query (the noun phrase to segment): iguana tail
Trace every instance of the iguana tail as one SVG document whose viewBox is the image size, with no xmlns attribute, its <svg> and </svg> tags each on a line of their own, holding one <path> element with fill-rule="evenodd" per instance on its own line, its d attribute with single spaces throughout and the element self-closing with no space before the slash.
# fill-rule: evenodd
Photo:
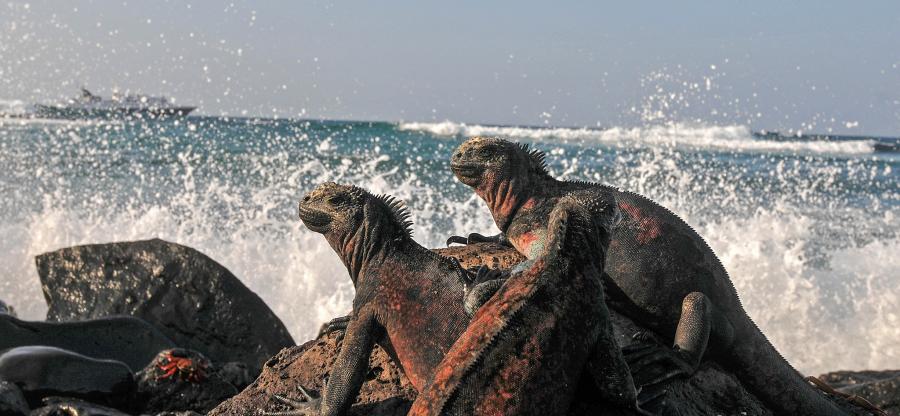
<svg viewBox="0 0 900 416">
<path fill-rule="evenodd" d="M 815 416 L 848 415 L 813 386 L 780 355 L 754 323 L 745 314 L 742 322 L 736 323 L 735 341 L 727 357 L 723 362 L 749 389 L 779 415 Z"/>
</svg>

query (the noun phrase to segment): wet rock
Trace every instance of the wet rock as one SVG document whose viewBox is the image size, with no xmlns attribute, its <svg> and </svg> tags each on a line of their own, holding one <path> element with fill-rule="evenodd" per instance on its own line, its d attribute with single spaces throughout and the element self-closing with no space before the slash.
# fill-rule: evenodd
<svg viewBox="0 0 900 416">
<path fill-rule="evenodd" d="M 43 406 L 32 411 L 29 416 L 128 416 L 128 414 L 115 409 L 88 402 L 81 400 L 63 397 L 48 397 L 43 400 L 44 404 Z"/>
<path fill-rule="evenodd" d="M 272 411 L 287 409 L 282 404 L 273 398 L 274 393 L 293 398 L 301 397 L 297 387 L 302 386 L 315 396 L 320 395 L 324 388 L 324 383 L 336 358 L 339 348 L 338 333 L 332 333 L 317 340 L 309 341 L 301 346 L 284 349 L 266 363 L 260 376 L 247 388 L 239 394 L 215 408 L 209 415 L 233 415 L 254 414 L 260 409 Z M 370 357 L 369 369 L 359 395 L 349 414 L 354 415 L 405 415 L 416 393 L 409 382 L 385 351 L 377 346 Z"/>
<path fill-rule="evenodd" d="M 159 351 L 174 347 L 174 343 L 154 327 L 138 318 L 122 316 L 70 322 L 34 322 L 20 320 L 10 315 L 0 315 L 0 350 L 32 345 L 42 345 L 60 348 L 98 359 L 111 359 L 123 362 L 134 371 L 139 371 L 151 361 Z"/>
<path fill-rule="evenodd" d="M 104 403 L 119 403 L 127 398 L 134 390 L 135 384 L 133 374 L 127 365 L 119 361 L 95 359 L 62 349 L 43 346 L 29 346 L 10 349 L 0 356 L 0 379 L 16 384 L 22 391 L 27 401 L 33 406 L 39 403 L 41 398 L 49 396 L 61 396 L 76 397 Z"/>
<path fill-rule="evenodd" d="M 887 371 L 839 371 L 829 373 L 819 376 L 821 380 L 829 384 L 841 393 L 860 396 L 889 414 L 900 416 L 900 370 L 889 370 Z"/>
<path fill-rule="evenodd" d="M 238 393 L 237 389 L 224 378 L 220 370 L 199 352 L 182 349 L 172 349 L 161 352 L 144 370 L 137 374 L 138 394 L 143 414 L 170 411 L 194 411 L 206 413 L 220 403 Z"/>
<path fill-rule="evenodd" d="M 29 408 L 24 396 L 20 389 L 13 383 L 4 381 L 0 381 L 0 415 L 17 416 L 28 414 Z"/>
<path fill-rule="evenodd" d="M 263 362 L 283 348 L 295 344 L 283 324 L 258 296 L 241 283 L 232 273 L 202 253 L 187 247 L 157 239 L 143 241 L 125 242 L 72 247 L 36 256 L 36 262 L 44 293 L 49 306 L 48 321 L 68 321 L 118 315 L 129 315 L 141 318 L 158 328 L 178 346 L 200 351 L 216 362 L 240 361 L 246 363 L 252 374 L 257 374 Z"/>
<path fill-rule="evenodd" d="M 481 243 L 465 246 L 454 246 L 445 248 L 431 249 L 442 256 L 455 258 L 465 268 L 475 267 L 483 265 L 496 269 L 507 269 L 525 260 L 524 256 L 509 247 L 493 243 Z"/>
<path fill-rule="evenodd" d="M 5 303 L 4 301 L 0 300 L 0 315 L 10 315 L 14 317 L 18 316 L 17 315 L 13 307 Z"/>
<path fill-rule="evenodd" d="M 253 378 L 251 378 L 247 367 L 244 363 L 236 362 L 230 362 L 222 365 L 219 372 L 223 379 L 240 391 L 247 387 L 247 386 L 253 382 Z"/>
</svg>

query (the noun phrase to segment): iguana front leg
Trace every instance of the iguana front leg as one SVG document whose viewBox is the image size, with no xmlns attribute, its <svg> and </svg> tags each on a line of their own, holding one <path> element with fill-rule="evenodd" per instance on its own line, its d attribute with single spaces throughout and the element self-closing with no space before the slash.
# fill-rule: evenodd
<svg viewBox="0 0 900 416">
<path fill-rule="evenodd" d="M 313 399 L 301 389 L 301 393 L 305 396 L 306 401 L 302 402 L 275 395 L 277 400 L 292 407 L 292 410 L 276 412 L 263 412 L 262 415 L 273 416 L 277 415 L 294 416 L 330 416 L 344 415 L 353 403 L 363 383 L 366 372 L 370 354 L 374 346 L 376 323 L 373 314 L 367 311 L 352 315 L 346 330 L 342 347 L 330 372 L 330 376 L 321 399 Z"/>
<path fill-rule="evenodd" d="M 461 281 L 464 287 L 464 309 L 468 316 L 472 317 L 479 308 L 499 289 L 509 276 L 509 272 L 488 268 L 487 266 L 481 265 L 474 273 L 469 270 L 464 271 Z"/>
<path fill-rule="evenodd" d="M 503 245 L 508 247 L 512 247 L 511 243 L 503 233 L 498 234 L 491 236 L 486 236 L 476 233 L 471 233 L 466 237 L 453 235 L 449 237 L 446 243 L 448 247 L 453 243 L 465 245 L 479 243 L 493 243 Z"/>
</svg>

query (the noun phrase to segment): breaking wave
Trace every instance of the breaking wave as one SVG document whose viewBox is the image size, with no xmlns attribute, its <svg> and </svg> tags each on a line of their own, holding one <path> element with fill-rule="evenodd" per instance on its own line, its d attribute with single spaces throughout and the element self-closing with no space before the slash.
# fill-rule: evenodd
<svg viewBox="0 0 900 416">
<path fill-rule="evenodd" d="M 776 346 L 800 370 L 811 374 L 838 369 L 884 369 L 900 363 L 900 286 L 897 273 L 900 268 L 900 161 L 875 157 L 861 144 L 772 140 L 750 145 L 741 143 L 757 140 L 745 126 L 691 127 L 682 125 L 598 130 L 467 126 L 457 123 L 383 123 L 195 118 L 180 121 L 107 124 L 51 123 L 0 124 L 0 229 L 1 299 L 15 306 L 27 319 L 41 319 L 46 311 L 33 261 L 34 255 L 71 245 L 158 237 L 197 248 L 229 268 L 272 307 L 299 343 L 311 337 L 321 322 L 349 311 L 354 289 L 342 265 L 322 237 L 305 229 L 296 217 L 296 203 L 306 191 L 327 180 L 361 185 L 377 193 L 389 193 L 407 201 L 413 215 L 415 239 L 430 247 L 440 246 L 448 235 L 471 232 L 497 232 L 485 205 L 448 173 L 449 156 L 463 136 L 498 135 L 529 141 L 546 152 L 554 176 L 603 182 L 650 196 L 683 217 L 707 239 L 731 274 L 746 309 Z"/>
<path fill-rule="evenodd" d="M 402 130 L 423 131 L 437 136 L 450 137 L 493 136 L 537 140 L 560 140 L 594 142 L 615 146 L 648 146 L 653 147 L 670 146 L 721 151 L 746 152 L 773 152 L 847 155 L 869 154 L 874 152 L 876 142 L 872 140 L 853 140 L 837 141 L 782 138 L 782 140 L 775 140 L 760 138 L 752 133 L 746 126 L 694 126 L 682 124 L 670 124 L 646 127 L 626 128 L 614 127 L 605 129 L 585 128 L 552 128 L 474 125 L 446 121 L 435 123 L 424 123 L 414 122 L 400 123 L 398 128 Z"/>
</svg>

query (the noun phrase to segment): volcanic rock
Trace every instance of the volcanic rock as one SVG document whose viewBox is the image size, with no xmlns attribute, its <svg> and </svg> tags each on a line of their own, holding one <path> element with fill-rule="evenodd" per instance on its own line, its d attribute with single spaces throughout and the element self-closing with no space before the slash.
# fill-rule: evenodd
<svg viewBox="0 0 900 416">
<path fill-rule="evenodd" d="M 28 414 L 29 408 L 24 396 L 20 389 L 13 383 L 4 381 L 0 381 L 0 415 L 17 416 Z"/>
<path fill-rule="evenodd" d="M 484 265 L 493 269 L 508 269 L 517 264 L 526 260 L 525 257 L 510 247 L 494 243 L 481 243 L 465 246 L 455 246 L 444 248 L 431 249 L 436 253 L 446 257 L 450 257 L 456 259 L 465 268 L 469 268 Z"/>
<path fill-rule="evenodd" d="M 219 368 L 198 352 L 182 349 L 163 350 L 144 370 L 137 374 L 138 396 L 143 414 L 170 411 L 192 411 L 206 413 L 220 403 L 238 393 L 237 389 L 224 378 Z"/>
<path fill-rule="evenodd" d="M 125 363 L 134 371 L 140 370 L 155 357 L 158 352 L 176 346 L 158 330 L 141 319 L 124 316 L 93 319 L 84 321 L 62 322 L 34 322 L 20 320 L 10 315 L 0 314 L 0 350 L 32 345 L 41 345 L 55 347 L 75 352 L 92 358 L 117 360 Z"/>
<path fill-rule="evenodd" d="M 32 405 L 39 403 L 41 398 L 49 396 L 61 396 L 76 397 L 106 403 L 116 403 L 130 395 L 133 391 L 135 386 L 133 374 L 127 365 L 121 362 L 112 360 L 98 360 L 58 348 L 42 346 L 30 346 L 11 349 L 0 355 L 0 380 L 13 383 L 21 389 L 27 401 Z"/>
<path fill-rule="evenodd" d="M 315 396 L 320 396 L 324 390 L 325 382 L 340 349 L 339 333 L 333 332 L 321 338 L 310 341 L 300 346 L 284 349 L 266 363 L 260 376 L 247 388 L 236 396 L 221 404 L 210 412 L 208 416 L 253 414 L 259 409 L 271 411 L 286 410 L 285 406 L 275 399 L 273 395 L 277 394 L 302 401 L 298 387 L 302 387 Z M 349 415 L 406 415 L 416 393 L 412 386 L 402 372 L 392 361 L 386 352 L 376 345 L 370 357 L 368 372 L 355 403 L 350 410 Z"/>
<path fill-rule="evenodd" d="M 863 397 L 869 402 L 883 410 L 889 415 L 900 416 L 900 370 L 890 370 L 888 371 L 839 371 L 829 373 L 819 376 L 821 380 L 829 384 L 841 393 Z"/>
<path fill-rule="evenodd" d="M 81 400 L 65 397 L 48 397 L 43 400 L 44 405 L 32 411 L 29 416 L 130 416 L 118 410 Z"/>
<path fill-rule="evenodd" d="M 49 307 L 48 320 L 55 321 L 79 320 L 117 315 L 129 315 L 141 318 L 158 328 L 178 346 L 199 351 L 216 362 L 245 362 L 253 375 L 257 374 L 262 364 L 282 348 L 295 345 L 286 328 L 262 300 L 238 280 L 231 272 L 205 255 L 191 248 L 157 239 L 142 241 L 76 246 L 37 256 L 35 261 Z"/>
</svg>

